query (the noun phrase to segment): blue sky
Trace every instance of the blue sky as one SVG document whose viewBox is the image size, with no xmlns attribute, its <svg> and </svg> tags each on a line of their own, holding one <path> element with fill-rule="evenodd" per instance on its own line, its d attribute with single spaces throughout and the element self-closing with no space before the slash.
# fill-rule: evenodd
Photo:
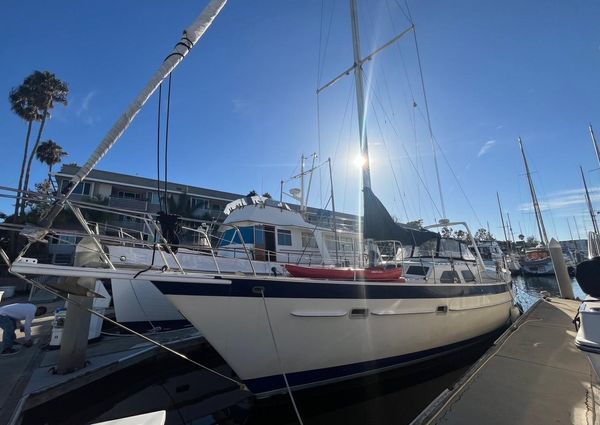
<svg viewBox="0 0 600 425">
<path fill-rule="evenodd" d="M 597 209 L 600 205 L 600 174 L 586 125 L 591 122 L 600 130 L 600 26 L 600 3 L 592 1 L 408 1 L 416 26 L 433 131 L 443 153 L 437 153 L 448 218 L 468 221 L 474 229 L 489 224 L 493 234 L 501 235 L 495 192 L 499 192 L 505 209 L 511 216 L 514 233 L 536 233 L 517 137 L 523 137 L 550 235 L 569 240 L 568 219 L 576 237 L 575 216 L 581 235 L 591 227 L 584 203 L 579 165 L 584 167 Z M 318 114 L 316 89 L 352 64 L 348 1 L 342 0 L 230 1 L 208 32 L 173 75 L 169 176 L 174 181 L 232 192 L 267 191 L 278 198 L 279 182 L 298 172 L 299 157 L 320 151 L 322 160 L 332 156 L 337 209 L 357 213 L 359 172 L 353 161 L 358 152 L 356 112 L 352 75 L 320 94 Z M 0 184 L 16 186 L 26 125 L 10 111 L 7 93 L 34 70 L 49 70 L 70 84 L 69 106 L 56 108 L 44 134 L 70 152 L 66 162 L 82 163 L 161 63 L 181 34 L 207 4 L 206 0 L 94 2 L 3 1 L 0 17 L 0 55 L 4 58 L 0 81 L 5 100 L 0 102 L 0 144 L 7 158 L 0 170 Z M 440 218 L 440 208 L 413 37 L 409 35 L 365 65 L 368 94 L 367 125 L 371 150 L 373 189 L 399 220 L 423 218 L 427 222 Z M 99 169 L 155 177 L 156 99 L 153 97 L 112 151 L 100 162 Z M 370 52 L 410 25 L 394 0 L 360 0 L 362 52 Z M 327 204 L 328 178 L 324 173 L 314 179 L 310 204 L 317 207 Z M 36 162 L 32 181 L 41 181 L 47 168 Z M 0 210 L 11 211 L 5 200 Z"/>
</svg>

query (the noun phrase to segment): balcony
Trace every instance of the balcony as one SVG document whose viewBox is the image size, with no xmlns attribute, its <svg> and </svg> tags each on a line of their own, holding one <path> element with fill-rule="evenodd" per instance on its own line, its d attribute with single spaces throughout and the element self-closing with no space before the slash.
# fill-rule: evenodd
<svg viewBox="0 0 600 425">
<path fill-rule="evenodd" d="M 147 204 L 148 204 L 146 200 L 125 198 L 114 197 L 109 197 L 109 202 L 108 206 L 115 208 L 127 209 L 128 210 L 145 212 L 147 209 Z"/>
</svg>

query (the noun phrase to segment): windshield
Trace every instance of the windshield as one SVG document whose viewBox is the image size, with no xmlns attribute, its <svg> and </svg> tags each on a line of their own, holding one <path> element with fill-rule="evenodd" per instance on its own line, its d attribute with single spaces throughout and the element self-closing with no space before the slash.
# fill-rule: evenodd
<svg viewBox="0 0 600 425">
<path fill-rule="evenodd" d="M 470 261 L 475 261 L 475 257 L 469 249 L 467 244 L 463 241 L 449 238 L 440 238 L 439 251 L 437 249 L 437 240 L 429 240 L 418 246 L 415 246 L 412 257 L 429 257 L 427 258 L 435 257 L 459 259 Z"/>
</svg>

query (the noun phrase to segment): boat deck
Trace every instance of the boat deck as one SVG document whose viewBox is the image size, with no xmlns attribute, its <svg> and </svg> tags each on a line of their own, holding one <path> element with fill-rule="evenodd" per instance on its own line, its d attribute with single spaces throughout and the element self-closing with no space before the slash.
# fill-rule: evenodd
<svg viewBox="0 0 600 425">
<path fill-rule="evenodd" d="M 513 327 L 497 340 L 493 347 L 455 384 L 453 389 L 446 391 L 434 400 L 411 424 L 473 424 L 478 423 L 493 424 L 598 424 L 600 419 L 597 415 L 600 398 L 599 381 L 585 353 L 576 348 L 574 342 L 576 333 L 572 321 L 581 302 L 561 299 L 538 301 Z"/>
</svg>

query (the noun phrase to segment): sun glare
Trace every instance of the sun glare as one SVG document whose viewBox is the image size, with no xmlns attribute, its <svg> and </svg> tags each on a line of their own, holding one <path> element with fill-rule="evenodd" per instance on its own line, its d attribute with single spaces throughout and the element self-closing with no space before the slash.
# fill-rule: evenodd
<svg viewBox="0 0 600 425">
<path fill-rule="evenodd" d="M 366 163 L 366 158 L 362 155 L 358 155 L 354 160 L 353 162 L 356 167 L 360 169 L 364 168 L 364 167 Z"/>
</svg>

